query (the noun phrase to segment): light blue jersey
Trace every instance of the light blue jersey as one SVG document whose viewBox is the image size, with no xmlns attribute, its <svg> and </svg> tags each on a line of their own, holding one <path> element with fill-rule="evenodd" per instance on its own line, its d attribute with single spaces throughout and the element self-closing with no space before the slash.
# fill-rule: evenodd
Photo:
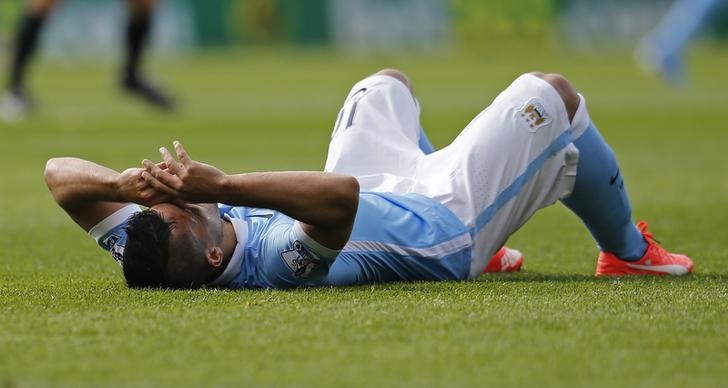
<svg viewBox="0 0 728 388">
<path fill-rule="evenodd" d="M 397 195 L 389 193 L 364 192 L 360 194 L 359 207 L 350 240 L 340 252 L 323 247 L 304 233 L 300 223 L 280 212 L 265 209 L 219 205 L 220 215 L 233 223 L 239 240 L 234 256 L 222 276 L 213 285 L 226 288 L 272 288 L 283 289 L 303 286 L 350 285 L 397 281 L 467 279 L 470 268 L 472 240 L 468 230 L 451 211 L 436 201 L 417 194 Z M 125 239 L 125 220 L 96 237 L 102 247 L 112 252 L 117 260 L 121 259 Z"/>
<path fill-rule="evenodd" d="M 406 280 L 443 280 L 466 279 L 470 268 L 471 240 L 468 230 L 448 209 L 433 200 L 417 194 L 397 195 L 386 193 L 361 193 L 355 224 L 349 241 L 339 254 L 330 255 L 328 250 L 306 236 L 293 219 L 279 212 L 263 209 L 221 206 L 221 216 L 233 219 L 245 219 L 247 223 L 247 239 L 244 246 L 244 258 L 239 264 L 239 272 L 231 281 L 221 285 L 230 288 L 288 288 L 301 286 L 350 285 Z"/>
<path fill-rule="evenodd" d="M 363 284 L 404 280 L 444 280 L 467 279 L 470 267 L 472 242 L 468 230 L 450 210 L 432 199 L 416 194 L 399 195 L 369 192 L 361 194 L 355 224 L 349 241 L 334 262 L 324 283 L 331 285 Z"/>
</svg>

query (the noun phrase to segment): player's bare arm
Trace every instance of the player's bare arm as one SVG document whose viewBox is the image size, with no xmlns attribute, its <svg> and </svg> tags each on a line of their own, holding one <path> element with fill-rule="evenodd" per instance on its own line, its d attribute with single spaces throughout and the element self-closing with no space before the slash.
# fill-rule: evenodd
<svg viewBox="0 0 728 388">
<path fill-rule="evenodd" d="M 280 211 L 301 222 L 305 232 L 318 242 L 332 249 L 341 249 L 348 240 L 357 211 L 359 188 L 358 181 L 353 177 L 334 173 L 314 172 L 280 172 L 227 174 L 213 166 L 193 160 L 179 142 L 174 142 L 177 161 L 165 147 L 160 149 L 166 170 L 148 160 L 144 161 L 145 172 L 141 175 L 150 186 L 179 200 L 194 203 L 219 202 L 233 205 L 274 209 Z"/>
<path fill-rule="evenodd" d="M 129 203 L 136 203 L 149 206 L 171 200 L 170 196 L 151 187 L 142 177 L 143 168 L 129 168 L 120 173 L 114 170 L 83 159 L 67 157 L 51 158 L 47 163 L 44 174 L 45 181 L 55 200 L 81 228 L 87 231 L 109 215 Z M 158 167 L 165 168 L 166 166 L 162 164 Z"/>
</svg>

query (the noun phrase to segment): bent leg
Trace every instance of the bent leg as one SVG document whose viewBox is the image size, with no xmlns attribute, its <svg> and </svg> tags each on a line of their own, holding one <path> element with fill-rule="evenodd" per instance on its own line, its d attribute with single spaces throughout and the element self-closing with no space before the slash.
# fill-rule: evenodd
<svg viewBox="0 0 728 388">
<path fill-rule="evenodd" d="M 632 222 L 631 215 L 631 207 L 617 161 L 613 152 L 590 120 L 584 99 L 576 91 L 569 81 L 557 74 L 539 74 L 540 77 L 550 83 L 559 93 L 564 101 L 572 127 L 575 131 L 573 143 L 579 151 L 576 179 L 572 193 L 568 198 L 562 198 L 562 202 L 582 220 L 596 241 L 601 250 L 615 253 L 619 257 L 628 260 L 638 260 L 644 253 L 647 245 L 642 235 Z"/>
<path fill-rule="evenodd" d="M 325 167 L 325 171 L 352 175 L 359 179 L 362 191 L 402 191 L 411 184 L 406 181 L 414 174 L 416 161 L 425 154 L 419 146 L 422 133 L 419 121 L 419 106 L 411 91 L 411 85 L 404 74 L 395 70 L 386 69 L 356 83 L 348 95 L 335 123 L 330 143 Z"/>
<path fill-rule="evenodd" d="M 524 74 L 507 87 L 489 106 L 476 116 L 453 142 L 444 148 L 424 157 L 418 165 L 417 180 L 423 188 L 418 192 L 443 204 L 455 214 L 470 231 L 473 241 L 473 253 L 470 276 L 475 277 L 481 274 L 495 252 L 502 247 L 510 235 L 520 228 L 537 210 L 571 193 L 579 151 L 571 144 L 573 132 L 569 122 L 570 112 L 558 90 L 539 74 Z"/>
<path fill-rule="evenodd" d="M 637 260 L 644 254 L 647 244 L 631 218 L 631 207 L 617 161 L 613 152 L 589 118 L 584 99 L 576 91 L 572 84 L 561 75 L 533 73 L 551 84 L 558 92 L 563 100 L 569 115 L 569 119 L 575 132 L 573 143 L 579 151 L 576 180 L 571 195 L 561 200 L 567 207 L 580 217 L 591 233 L 601 250 L 611 252 L 626 260 Z"/>
<path fill-rule="evenodd" d="M 631 214 L 631 207 L 617 161 L 613 152 L 589 118 L 584 99 L 578 94 L 572 84 L 561 75 L 533 73 L 548 82 L 558 91 L 565 104 L 574 133 L 573 143 L 579 151 L 576 179 L 572 193 L 568 198 L 562 198 L 562 202 L 582 220 L 596 241 L 601 250 L 611 252 L 626 260 L 637 260 L 644 254 L 647 244 L 641 234 L 632 221 Z"/>
<path fill-rule="evenodd" d="M 623 177 L 613 152 L 590 120 L 586 131 L 573 142 L 579 150 L 579 157 L 576 180 L 573 193 L 561 201 L 582 220 L 596 241 L 601 250 L 613 253 L 624 260 L 637 260 L 641 258 L 648 245 L 632 221 L 632 212 Z"/>
<path fill-rule="evenodd" d="M 411 82 L 407 76 L 403 73 L 397 70 L 391 69 L 384 69 L 376 73 L 376 75 L 385 75 L 396 78 L 406 85 L 412 95 L 414 95 L 414 93 Z M 419 147 L 424 154 L 429 154 L 435 151 L 434 147 L 425 133 L 423 128 L 420 126 L 417 142 Z"/>
<path fill-rule="evenodd" d="M 563 203 L 578 215 L 591 232 L 601 250 L 597 263 L 596 276 L 649 275 L 686 275 L 693 271 L 693 261 L 685 255 L 672 253 L 662 248 L 647 230 L 647 225 L 644 221 L 636 226 L 631 221 L 631 208 L 620 171 L 613 153 L 589 118 L 583 96 L 571 126 L 588 122 L 586 130 L 574 140 L 574 144 L 579 150 L 580 156 L 578 162 L 576 180 L 572 194 L 566 198 L 562 198 Z"/>
</svg>

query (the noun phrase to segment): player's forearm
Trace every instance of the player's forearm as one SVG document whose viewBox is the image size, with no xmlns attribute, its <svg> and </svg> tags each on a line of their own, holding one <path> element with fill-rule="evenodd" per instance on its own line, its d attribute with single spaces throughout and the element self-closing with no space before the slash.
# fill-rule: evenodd
<svg viewBox="0 0 728 388">
<path fill-rule="evenodd" d="M 212 165 L 192 160 L 180 142 L 174 141 L 178 162 L 165 147 L 159 148 L 164 162 L 156 165 L 149 160 L 143 160 L 144 170 L 142 177 L 149 186 L 172 197 L 176 200 L 195 203 L 210 202 L 220 202 L 232 205 L 275 209 L 303 223 L 302 228 L 307 235 L 330 249 L 341 249 L 346 243 L 352 230 L 358 206 L 359 194 L 359 185 L 357 180 L 350 176 L 320 172 L 287 172 L 253 173 L 229 175 Z"/>
<path fill-rule="evenodd" d="M 119 173 L 111 169 L 83 159 L 63 157 L 64 158 L 53 158 L 48 161 L 45 168 L 44 177 L 47 185 L 57 203 L 65 209 L 69 209 L 87 204 L 90 201 L 100 201 L 121 202 L 125 201 L 120 195 L 118 184 Z"/>
<path fill-rule="evenodd" d="M 278 210 L 304 223 L 327 228 L 349 227 L 353 223 L 358 206 L 359 188 L 358 181 L 352 177 L 338 174 L 319 172 L 271 172 L 267 173 L 252 173 L 229 175 L 217 192 L 222 202 L 234 205 L 267 208 Z"/>
</svg>

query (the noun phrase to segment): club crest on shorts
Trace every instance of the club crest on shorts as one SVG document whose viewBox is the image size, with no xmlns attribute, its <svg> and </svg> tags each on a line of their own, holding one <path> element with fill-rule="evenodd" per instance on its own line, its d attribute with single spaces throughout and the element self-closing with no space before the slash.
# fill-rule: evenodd
<svg viewBox="0 0 728 388">
<path fill-rule="evenodd" d="M 520 119 L 524 120 L 529 127 L 531 132 L 534 132 L 543 126 L 551 122 L 551 116 L 546 110 L 543 104 L 537 99 L 530 99 L 523 107 L 518 110 L 517 115 Z"/>
<path fill-rule="evenodd" d="M 295 240 L 293 244 L 293 249 L 280 252 L 280 254 L 284 262 L 290 269 L 295 277 L 302 278 L 307 278 L 315 267 L 319 264 L 319 260 L 315 259 L 298 240 Z"/>
</svg>

